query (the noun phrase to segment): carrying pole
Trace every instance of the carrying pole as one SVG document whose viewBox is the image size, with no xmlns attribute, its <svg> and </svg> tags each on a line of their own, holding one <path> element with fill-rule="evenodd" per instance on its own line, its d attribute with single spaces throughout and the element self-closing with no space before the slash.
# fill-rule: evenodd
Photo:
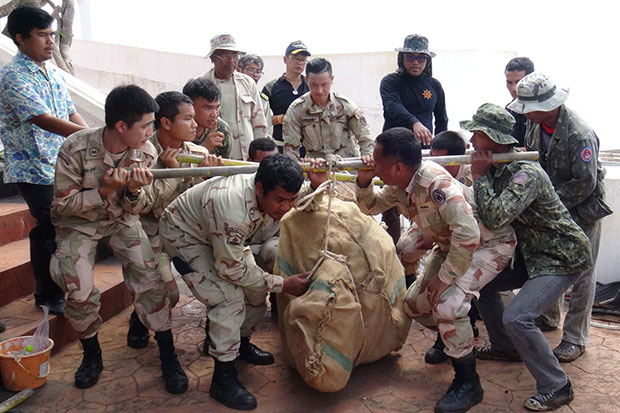
<svg viewBox="0 0 620 413">
<path fill-rule="evenodd" d="M 226 176 L 237 174 L 243 174 L 254 173 L 258 168 L 258 163 L 224 159 L 224 166 L 187 168 L 151 169 L 154 179 L 197 177 L 203 177 Z M 535 151 L 530 152 L 513 152 L 497 154 L 493 154 L 492 163 L 499 163 L 510 162 L 516 160 L 538 160 L 539 153 Z M 451 166 L 471 163 L 471 154 L 466 154 L 462 155 L 429 157 L 423 159 L 437 163 L 443 166 Z M 341 171 L 366 170 L 372 169 L 364 164 L 360 159 L 344 159 L 336 162 L 332 169 Z M 301 163 L 302 170 L 307 171 L 311 168 L 309 163 Z M 313 169 L 318 172 L 327 171 L 327 166 Z M 184 161 L 189 158 L 183 158 Z"/>
</svg>

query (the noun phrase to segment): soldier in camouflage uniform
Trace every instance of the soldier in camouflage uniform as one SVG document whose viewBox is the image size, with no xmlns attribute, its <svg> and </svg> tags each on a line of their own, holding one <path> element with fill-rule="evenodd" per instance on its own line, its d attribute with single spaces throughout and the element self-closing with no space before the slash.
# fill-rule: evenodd
<svg viewBox="0 0 620 413">
<path fill-rule="evenodd" d="M 193 187 L 182 194 L 167 207 L 160 220 L 160 233 L 164 248 L 173 258 L 173 262 L 194 295 L 206 305 L 209 322 L 210 354 L 215 358 L 215 367 L 210 392 L 212 397 L 229 407 L 240 409 L 248 409 L 256 407 L 256 400 L 237 379 L 233 361 L 239 357 L 253 364 L 265 365 L 274 363 L 273 356 L 250 343 L 249 336 L 264 314 L 267 292 L 272 291 L 300 295 L 310 285 L 305 273 L 284 279 L 264 271 L 257 265 L 247 244 L 254 234 L 262 228 L 268 217 L 279 219 L 291 208 L 304 179 L 298 163 L 279 154 L 263 159 L 256 173 L 214 178 Z"/>
<path fill-rule="evenodd" d="M 322 57 L 309 61 L 306 67 L 307 80 L 310 91 L 294 101 L 289 107 L 284 118 L 283 129 L 284 154 L 294 159 L 299 159 L 303 154 L 298 153 L 302 143 L 306 151 L 305 156 L 313 158 L 325 158 L 327 154 L 334 154 L 345 158 L 371 154 L 373 149 L 373 143 L 365 116 L 362 112 L 350 99 L 331 91 L 333 79 L 331 63 Z"/>
<path fill-rule="evenodd" d="M 54 280 L 67 294 L 65 314 L 80 338 L 84 351 L 83 360 L 75 375 L 75 385 L 79 388 L 88 388 L 96 384 L 103 367 L 97 332 L 102 321 L 99 315 L 100 294 L 94 284 L 93 270 L 96 246 L 100 240 L 107 239 L 112 250 L 122 265 L 125 282 L 133 294 L 135 308 L 140 321 L 156 332 L 155 337 L 158 343 L 162 370 L 167 391 L 174 394 L 185 392 L 188 386 L 187 378 L 178 361 L 173 343 L 170 302 L 157 269 L 157 260 L 138 218 L 151 202 L 149 195 L 152 176 L 148 168 L 155 164 L 156 152 L 147 139 L 152 133 L 153 114 L 158 108 L 157 103 L 141 88 L 131 85 L 116 88 L 108 95 L 105 105 L 106 127 L 85 130 L 71 135 L 61 147 L 55 175 L 52 220 L 57 229 L 57 248 L 50 265 L 50 271 Z"/>
<path fill-rule="evenodd" d="M 491 231 L 477 222 L 473 202 L 473 193 L 466 194 L 470 189 L 463 186 L 440 166 L 430 161 L 421 161 L 421 147 L 414 134 L 410 129 L 400 127 L 387 130 L 377 137 L 373 160 L 369 157 L 362 158 L 367 164 L 376 166 L 374 171 L 359 170 L 356 188 L 357 202 L 363 212 L 374 215 L 396 206 L 402 214 L 414 221 L 428 239 L 436 245 L 426 262 L 423 277 L 417 279 L 407 292 L 404 308 L 408 315 L 428 328 L 438 329 L 446 346 L 444 351 L 451 358 L 456 377 L 448 391 L 435 406 L 435 412 L 465 411 L 482 400 L 483 392 L 476 370 L 473 348 L 473 335 L 468 316 L 472 298 L 477 296 L 480 289 L 508 265 L 514 251 L 516 241 L 513 230 L 508 226 Z M 376 173 L 387 184 L 381 191 L 375 192 L 370 182 Z"/>
<path fill-rule="evenodd" d="M 595 132 L 574 112 L 562 103 L 568 98 L 568 90 L 556 87 L 548 77 L 539 72 L 535 72 L 521 79 L 517 86 L 517 99 L 508 107 L 518 113 L 523 113 L 528 120 L 525 142 L 528 150 L 534 150 L 540 152 L 540 164 L 547 173 L 560 199 L 568 209 L 573 219 L 582 229 L 589 238 L 594 262 L 596 262 L 601 236 L 601 219 L 612 212 L 605 202 L 604 169 L 598 161 L 599 151 L 599 140 Z M 589 339 L 589 328 L 596 283 L 593 267 L 580 274 L 574 282 L 568 311 L 564 320 L 562 342 L 554 349 L 554 353 L 561 362 L 575 361 L 584 351 Z M 562 298 L 552 307 L 556 313 L 561 313 Z"/>
<path fill-rule="evenodd" d="M 537 411 L 550 410 L 570 402 L 574 397 L 570 381 L 560 366 L 547 340 L 534 320 L 559 298 L 580 272 L 592 267 L 592 258 L 588 238 L 572 219 L 556 193 L 547 175 L 537 162 L 520 161 L 498 164 L 491 164 L 492 153 L 512 152 L 516 141 L 510 134 L 515 120 L 505 109 L 493 104 L 484 104 L 477 111 L 472 120 L 462 122 L 461 127 L 474 132 L 471 140 L 476 150 L 472 157 L 472 174 L 474 178 L 475 199 L 481 219 L 487 227 L 493 229 L 512 224 L 517 235 L 519 252 L 514 266 L 505 270 L 480 291 L 478 307 L 488 331 L 491 345 L 478 353 L 479 358 L 497 358 L 502 355 L 518 353 L 537 382 L 537 394 L 524 401 L 526 408 Z M 520 288 L 519 292 L 505 310 L 498 291 Z"/>
<path fill-rule="evenodd" d="M 405 269 L 407 289 L 414 282 L 421 263 L 432 248 L 434 244 L 419 228 L 415 222 L 411 222 L 410 226 L 400 238 L 396 245 L 397 253 Z M 466 151 L 465 139 L 456 131 L 443 131 L 433 138 L 430 145 L 430 152 L 431 156 L 463 155 Z M 444 352 L 445 346 L 438 332 L 434 345 L 425 353 L 424 359 L 426 363 L 437 364 L 447 360 L 449 356 Z M 469 187 L 473 184 L 470 165 L 455 165 L 444 167 L 452 176 L 462 184 Z M 474 337 L 478 336 L 478 330 L 475 325 L 478 314 L 474 305 L 468 314 Z M 475 205 L 471 206 L 475 211 Z"/>
<path fill-rule="evenodd" d="M 263 74 L 264 61 L 260 56 L 253 54 L 245 54 L 239 58 L 237 69 L 240 72 L 249 76 L 258 84 Z M 269 97 L 265 92 L 260 92 L 261 102 L 267 123 L 267 136 L 272 137 L 273 133 L 273 125 L 272 121 L 273 113 L 270 107 Z"/>
<path fill-rule="evenodd" d="M 188 80 L 183 89 L 183 94 L 189 96 L 192 100 L 195 112 L 194 120 L 197 124 L 196 138 L 193 143 L 203 146 L 208 149 L 210 154 L 227 158 L 231 158 L 233 137 L 230 127 L 220 116 L 220 108 L 221 92 L 218 86 L 212 80 L 201 78 Z"/>
<path fill-rule="evenodd" d="M 194 119 L 194 111 L 192 101 L 189 97 L 179 92 L 164 92 L 155 98 L 160 110 L 155 114 L 155 125 L 156 131 L 149 139 L 155 148 L 157 155 L 157 161 L 151 169 L 205 166 L 214 166 L 222 163 L 221 159 L 209 154 L 208 150 L 191 142 L 195 136 L 197 124 Z M 158 269 L 169 296 L 171 307 L 175 306 L 179 299 L 179 291 L 171 269 L 171 260 L 168 254 L 161 250 L 161 243 L 159 235 L 159 219 L 165 207 L 181 193 L 193 185 L 204 181 L 201 177 L 173 178 L 155 180 L 151 185 L 149 194 L 152 200 L 148 208 L 143 210 L 140 219 L 158 261 Z M 143 348 L 148 345 L 149 337 L 148 330 L 140 321 L 135 310 L 130 317 L 130 326 L 127 337 L 128 345 L 133 348 Z M 206 159 L 200 164 L 180 162 L 175 158 L 180 154 L 201 155 Z"/>
<path fill-rule="evenodd" d="M 213 37 L 210 42 L 211 49 L 208 55 L 213 64 L 213 68 L 197 77 L 213 81 L 220 89 L 222 94 L 221 103 L 221 115 L 231 128 L 233 138 L 231 155 L 232 159 L 247 160 L 249 143 L 253 140 L 267 135 L 267 125 L 259 92 L 255 81 L 248 76 L 236 71 L 239 56 L 246 53 L 238 48 L 235 40 L 230 34 L 221 34 Z"/>
</svg>

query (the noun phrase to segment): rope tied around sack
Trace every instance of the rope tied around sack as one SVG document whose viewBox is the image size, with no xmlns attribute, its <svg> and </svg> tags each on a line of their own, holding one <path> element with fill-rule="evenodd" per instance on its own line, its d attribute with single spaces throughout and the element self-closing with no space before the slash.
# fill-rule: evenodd
<svg viewBox="0 0 620 413">
<path fill-rule="evenodd" d="M 328 246 L 329 242 L 329 238 L 332 200 L 335 192 L 335 188 L 338 183 L 335 174 L 332 170 L 338 159 L 336 155 L 327 155 L 325 163 L 328 167 L 328 179 L 316 188 L 316 190 L 297 201 L 296 206 L 297 209 L 306 209 L 318 195 L 326 191 L 328 192 L 328 201 L 327 216 L 325 228 L 325 240 L 324 247 L 321 251 L 321 255 L 309 273 L 308 278 L 312 278 L 325 259 L 331 259 L 340 263 L 345 267 L 356 302 L 360 305 L 360 317 L 363 329 L 365 329 L 365 323 L 361 309 L 361 305 L 354 278 L 347 263 L 347 257 L 341 254 L 337 254 L 329 250 Z M 322 337 L 322 331 L 317 331 Z"/>
</svg>

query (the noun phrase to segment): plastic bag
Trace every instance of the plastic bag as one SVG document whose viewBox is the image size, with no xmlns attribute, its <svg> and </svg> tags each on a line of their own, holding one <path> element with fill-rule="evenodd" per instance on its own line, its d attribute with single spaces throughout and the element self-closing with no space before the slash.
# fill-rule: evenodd
<svg viewBox="0 0 620 413">
<path fill-rule="evenodd" d="M 48 347 L 49 343 L 49 324 L 48 317 L 49 311 L 46 306 L 41 306 L 44 313 L 43 317 L 36 330 L 35 331 L 33 336 L 24 341 L 24 346 L 32 345 L 32 353 L 38 352 L 44 350 Z"/>
</svg>

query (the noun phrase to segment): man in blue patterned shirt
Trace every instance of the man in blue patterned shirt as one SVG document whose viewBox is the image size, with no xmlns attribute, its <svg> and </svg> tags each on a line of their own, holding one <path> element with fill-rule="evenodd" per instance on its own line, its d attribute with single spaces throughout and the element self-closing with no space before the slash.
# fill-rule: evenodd
<svg viewBox="0 0 620 413">
<path fill-rule="evenodd" d="M 62 314 L 64 310 L 64 293 L 51 279 L 49 273 L 50 258 L 55 249 L 55 232 L 50 220 L 50 207 L 53 195 L 54 173 L 58 151 L 65 137 L 88 126 L 76 111 L 65 85 L 65 81 L 56 68 L 45 63 L 53 56 L 54 42 L 53 17 L 43 10 L 32 7 L 19 7 L 9 15 L 7 26 L 10 36 L 19 49 L 17 55 L 0 70 L 0 133 L 5 149 L 4 183 L 17 183 L 20 192 L 28 205 L 36 224 L 29 234 L 31 261 L 36 282 L 35 301 L 37 306 L 46 305 L 52 314 Z"/>
</svg>

